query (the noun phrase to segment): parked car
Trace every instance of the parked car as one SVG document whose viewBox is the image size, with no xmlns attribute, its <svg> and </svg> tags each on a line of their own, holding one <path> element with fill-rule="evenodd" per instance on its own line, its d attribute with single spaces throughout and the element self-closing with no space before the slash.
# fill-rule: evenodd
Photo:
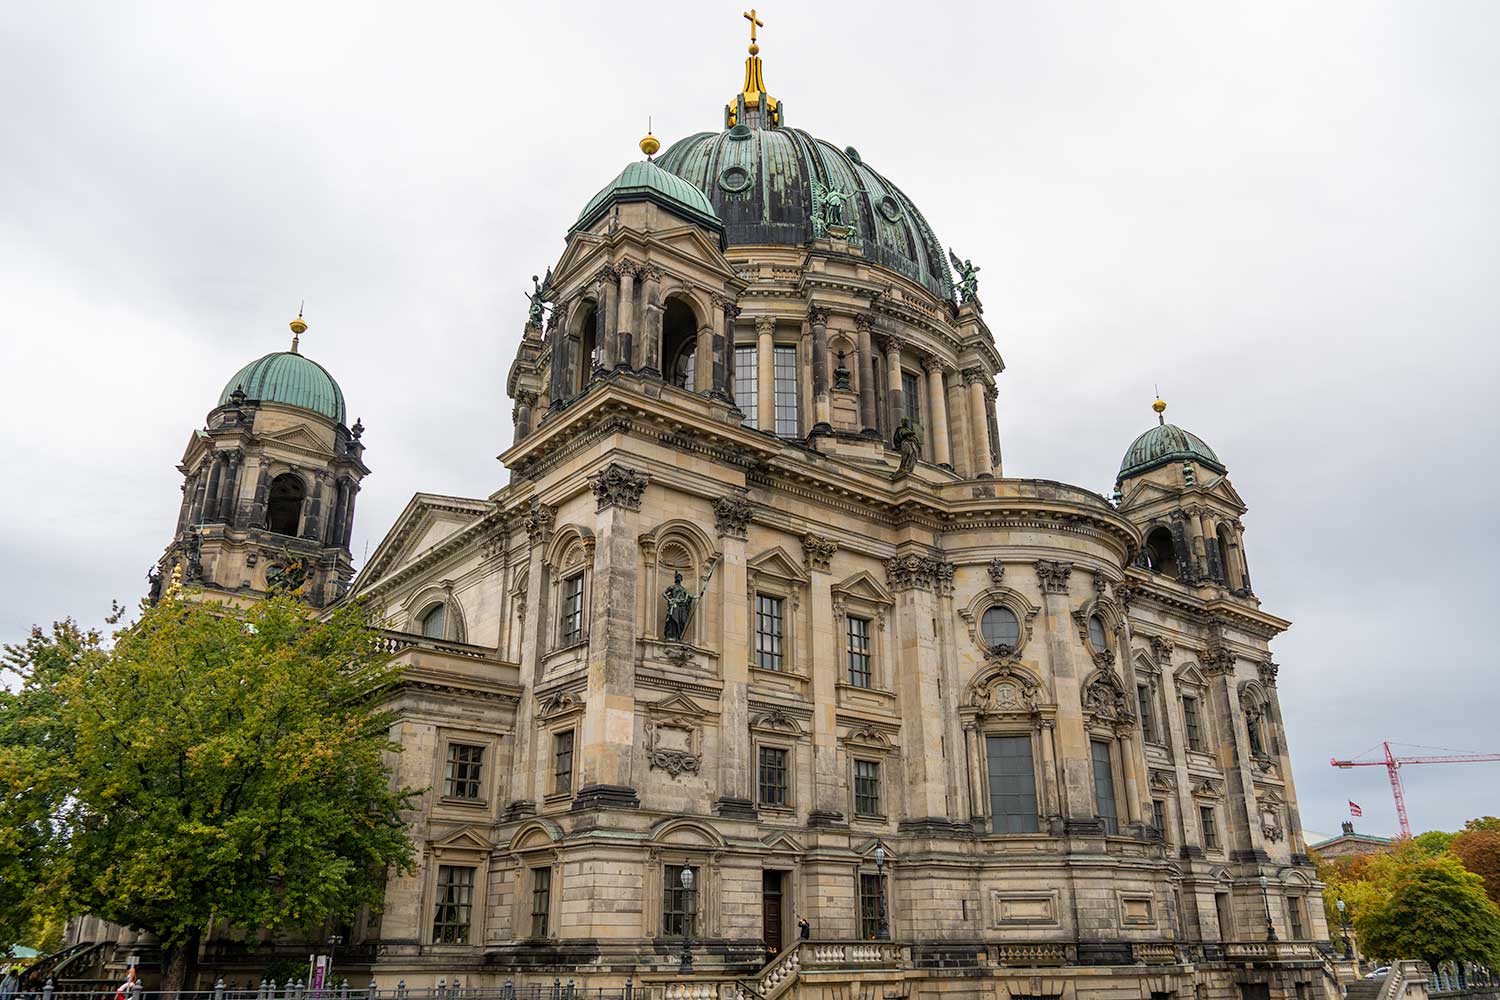
<svg viewBox="0 0 1500 1000">
<path fill-rule="evenodd" d="M 1390 966 L 1381 966 L 1366 974 L 1364 978 L 1368 980 L 1379 979 L 1384 978 L 1389 975 L 1391 970 Z"/>
</svg>

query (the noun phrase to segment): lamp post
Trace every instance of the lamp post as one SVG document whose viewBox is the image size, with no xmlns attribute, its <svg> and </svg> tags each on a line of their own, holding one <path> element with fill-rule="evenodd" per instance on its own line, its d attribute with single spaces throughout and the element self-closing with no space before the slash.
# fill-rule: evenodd
<svg viewBox="0 0 1500 1000">
<path fill-rule="evenodd" d="M 1344 951 L 1343 958 L 1347 961 L 1353 958 L 1346 904 L 1342 898 L 1337 898 L 1336 907 L 1339 912 L 1344 943 Z"/>
<path fill-rule="evenodd" d="M 1269 901 L 1269 895 L 1266 880 L 1262 877 L 1261 884 L 1265 914 L 1266 928 L 1266 940 L 1269 942 L 1276 942 L 1278 938 L 1272 917 Z"/>
<path fill-rule="evenodd" d="M 343 942 L 343 936 L 336 934 L 332 934 L 328 940 L 330 951 L 329 960 L 327 968 L 325 971 L 325 987 L 331 990 L 333 983 L 333 972 L 335 963 L 337 946 Z"/>
<path fill-rule="evenodd" d="M 878 917 L 877 940 L 889 940 L 890 936 L 885 895 L 886 893 L 884 871 L 884 866 L 886 858 L 886 849 L 882 842 L 877 842 L 874 854 L 877 867 L 878 907 Z"/>
<path fill-rule="evenodd" d="M 691 936 L 692 932 L 694 875 L 691 868 L 684 864 L 680 876 L 680 883 L 684 893 L 684 930 L 680 969 L 683 974 L 689 974 L 693 972 L 691 952 Z"/>
</svg>

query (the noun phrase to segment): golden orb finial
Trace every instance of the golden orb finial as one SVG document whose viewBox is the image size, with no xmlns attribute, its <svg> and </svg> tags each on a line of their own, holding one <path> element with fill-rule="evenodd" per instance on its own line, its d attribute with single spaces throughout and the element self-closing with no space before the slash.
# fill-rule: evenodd
<svg viewBox="0 0 1500 1000">
<path fill-rule="evenodd" d="M 648 134 L 640 140 L 639 147 L 649 160 L 660 148 L 660 143 L 648 129 Z"/>
<path fill-rule="evenodd" d="M 291 350 L 292 353 L 298 353 L 298 348 L 300 335 L 306 331 L 308 326 L 303 319 L 303 304 L 299 304 L 299 310 L 297 315 L 289 326 L 294 335 Z"/>
<path fill-rule="evenodd" d="M 1156 413 L 1161 414 L 1167 408 L 1167 404 L 1162 399 L 1158 398 L 1152 403 L 1152 408 Z"/>
</svg>

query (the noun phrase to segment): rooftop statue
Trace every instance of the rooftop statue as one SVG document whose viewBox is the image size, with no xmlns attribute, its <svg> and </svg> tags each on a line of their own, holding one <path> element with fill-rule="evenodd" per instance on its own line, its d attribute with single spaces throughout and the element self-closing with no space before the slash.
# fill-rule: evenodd
<svg viewBox="0 0 1500 1000">
<path fill-rule="evenodd" d="M 949 253 L 950 260 L 958 276 L 957 289 L 959 293 L 961 304 L 967 304 L 977 301 L 977 275 L 981 269 L 973 265 L 971 260 L 965 259 L 961 261 L 950 248 Z"/>
<path fill-rule="evenodd" d="M 552 272 L 549 267 L 544 281 L 539 281 L 538 276 L 533 274 L 534 291 L 530 293 L 524 293 L 530 302 L 527 325 L 540 328 L 542 324 L 545 306 L 550 300 L 550 288 L 552 280 Z"/>
<path fill-rule="evenodd" d="M 893 441 L 901 457 L 898 469 L 892 478 L 899 479 L 909 476 L 921 454 L 921 437 L 919 428 L 913 425 L 909 418 L 903 418 L 893 436 Z"/>
</svg>

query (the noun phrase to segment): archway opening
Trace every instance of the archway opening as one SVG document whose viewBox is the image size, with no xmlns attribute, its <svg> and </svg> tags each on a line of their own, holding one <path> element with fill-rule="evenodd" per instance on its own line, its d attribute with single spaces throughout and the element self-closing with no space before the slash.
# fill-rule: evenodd
<svg viewBox="0 0 1500 1000">
<path fill-rule="evenodd" d="M 424 613 L 420 621 L 421 634 L 425 637 L 435 639 L 445 639 L 446 627 L 446 607 L 441 603 L 437 603 Z"/>
<path fill-rule="evenodd" d="M 1180 576 L 1172 536 L 1166 527 L 1157 527 L 1149 533 L 1146 540 L 1145 551 L 1148 568 L 1155 572 L 1177 579 Z"/>
<path fill-rule="evenodd" d="M 594 372 L 599 363 L 598 321 L 599 317 L 597 305 L 590 300 L 583 308 L 577 329 L 571 340 L 572 356 L 571 360 L 574 370 L 574 391 L 581 391 L 589 385 L 593 378 Z"/>
<path fill-rule="evenodd" d="M 696 391 L 696 372 L 697 320 L 692 308 L 681 299 L 673 298 L 667 301 L 662 320 L 662 347 L 663 371 L 665 379 L 675 385 L 690 391 Z"/>
<path fill-rule="evenodd" d="M 267 526 L 272 533 L 296 537 L 299 530 L 302 507 L 306 492 L 305 485 L 298 475 L 288 472 L 277 476 L 271 481 L 267 514 Z"/>
</svg>

